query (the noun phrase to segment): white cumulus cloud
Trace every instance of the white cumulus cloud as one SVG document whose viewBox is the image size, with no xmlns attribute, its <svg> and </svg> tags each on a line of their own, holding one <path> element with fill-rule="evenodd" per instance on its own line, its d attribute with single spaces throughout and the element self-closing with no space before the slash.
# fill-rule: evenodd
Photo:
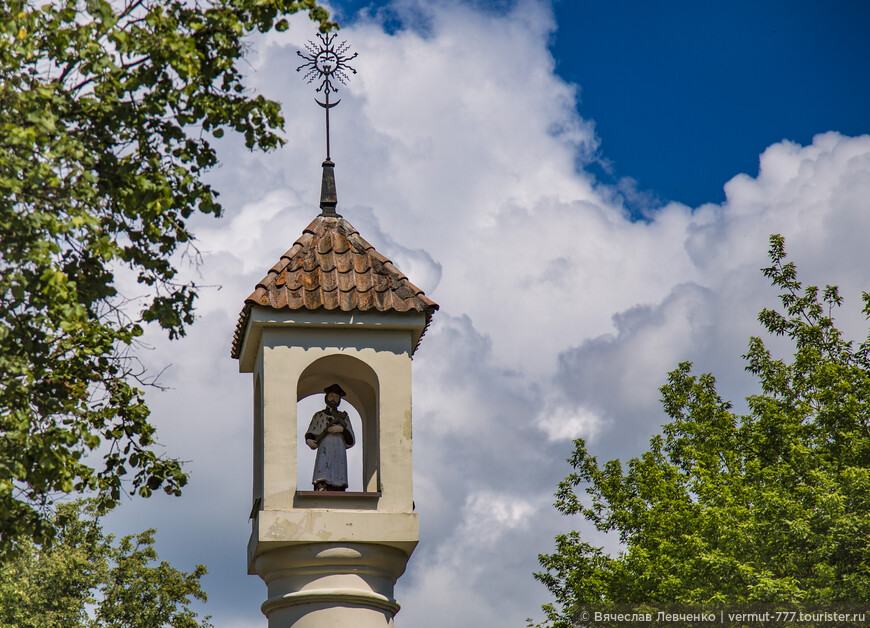
<svg viewBox="0 0 870 628">
<path fill-rule="evenodd" d="M 355 75 L 331 119 L 340 213 L 441 306 L 414 360 L 415 501 L 421 518 L 421 541 L 396 592 L 403 607 L 396 624 L 420 628 L 521 626 L 549 597 L 532 577 L 538 553 L 551 551 L 553 534 L 579 524 L 561 517 L 550 506 L 555 485 L 569 470 L 570 438 L 584 436 L 599 457 L 635 455 L 665 419 L 656 399 L 667 372 L 683 359 L 718 374 L 724 393 L 739 398 L 751 390 L 740 359 L 749 335 L 761 333 L 754 315 L 765 305 L 776 305 L 775 293 L 761 274 L 769 233 L 782 233 L 801 274 L 813 282 L 839 282 L 851 306 L 868 283 L 870 215 L 870 138 L 821 133 L 807 146 L 778 142 L 761 154 L 759 171 L 724 180 L 725 202 L 693 208 L 672 201 L 643 221 L 631 221 L 619 194 L 578 169 L 598 147 L 592 124 L 577 113 L 576 87 L 557 77 L 547 44 L 556 27 L 547 2 L 519 1 L 507 13 L 479 10 L 460 3 L 400 3 L 419 13 L 421 28 L 387 33 L 374 17 L 339 32 L 360 54 Z M 196 220 L 203 263 L 198 272 L 201 283 L 222 286 L 204 291 L 199 319 L 186 339 L 171 344 L 154 335 L 146 360 L 156 369 L 171 364 L 163 379 L 173 390 L 148 396 L 166 453 L 188 460 L 193 476 L 183 498 L 132 502 L 112 516 L 119 531 L 156 525 L 162 556 L 184 565 L 208 563 L 209 610 L 218 626 L 266 626 L 258 607 L 266 597 L 265 584 L 244 572 L 251 479 L 251 381 L 228 356 L 230 339 L 242 301 L 317 213 L 320 160 L 324 157 L 322 111 L 313 102 L 313 90 L 297 76 L 295 50 L 314 34 L 303 17 L 285 34 L 256 43 L 250 84 L 285 103 L 288 146 L 269 155 L 249 155 L 231 139 L 221 145 L 222 166 L 214 175 L 228 212 L 224 220 Z M 861 316 L 844 318 L 852 333 L 862 333 Z"/>
</svg>

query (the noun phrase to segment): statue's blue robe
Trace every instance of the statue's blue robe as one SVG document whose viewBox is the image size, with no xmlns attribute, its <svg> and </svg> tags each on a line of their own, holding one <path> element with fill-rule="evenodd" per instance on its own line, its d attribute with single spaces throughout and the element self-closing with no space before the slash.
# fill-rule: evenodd
<svg viewBox="0 0 870 628">
<path fill-rule="evenodd" d="M 336 488 L 344 488 L 348 487 L 346 443 L 341 433 L 337 434 L 327 432 L 323 436 L 318 445 L 312 480 L 313 485 L 320 481 L 324 481 Z"/>
</svg>

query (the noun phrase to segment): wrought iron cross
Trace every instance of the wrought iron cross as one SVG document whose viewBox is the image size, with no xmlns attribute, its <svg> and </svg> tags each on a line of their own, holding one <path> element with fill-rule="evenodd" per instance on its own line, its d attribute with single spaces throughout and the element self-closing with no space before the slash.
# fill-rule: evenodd
<svg viewBox="0 0 870 628">
<path fill-rule="evenodd" d="M 335 39 L 338 33 L 318 33 L 319 45 L 311 41 L 307 42 L 305 47 L 309 54 L 297 50 L 297 54 L 307 62 L 297 67 L 297 72 L 308 68 L 304 76 L 308 83 L 312 83 L 316 79 L 321 80 L 316 92 L 324 92 L 325 102 L 314 99 L 318 104 L 325 109 L 326 123 L 326 160 L 330 159 L 329 109 L 339 104 L 340 99 L 330 104 L 330 94 L 339 91 L 332 79 L 346 85 L 349 78 L 348 71 L 356 75 L 356 70 L 346 63 L 358 56 L 356 52 L 348 56 L 349 46 L 345 40 L 335 46 Z"/>
</svg>

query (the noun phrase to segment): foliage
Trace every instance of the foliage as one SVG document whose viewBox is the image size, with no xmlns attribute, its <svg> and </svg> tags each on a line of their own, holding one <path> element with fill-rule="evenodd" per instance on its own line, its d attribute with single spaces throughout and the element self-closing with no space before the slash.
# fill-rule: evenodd
<svg viewBox="0 0 870 628">
<path fill-rule="evenodd" d="M 186 223 L 195 213 L 221 215 L 216 192 L 200 178 L 217 160 L 211 140 L 228 130 L 242 134 L 248 147 L 268 150 L 282 143 L 278 133 L 283 124 L 279 103 L 246 92 L 239 67 L 248 32 L 287 29 L 286 15 L 305 9 L 324 31 L 336 27 L 314 0 L 122 0 L 47 0 L 41 4 L 11 0 L 0 5 L 0 554 L 10 551 L 20 538 L 49 541 L 53 533 L 49 512 L 58 493 L 97 491 L 101 507 L 111 507 L 125 490 L 147 496 L 157 488 L 176 495 L 187 480 L 178 461 L 155 453 L 155 435 L 139 385 L 149 383 L 134 357 L 144 322 L 155 321 L 174 339 L 192 322 L 196 286 L 178 281 L 172 255 L 188 251 L 193 237 Z M 120 295 L 114 275 L 126 266 L 145 296 Z"/>
<path fill-rule="evenodd" d="M 31 542 L 23 541 L 16 556 L 0 565 L 0 628 L 160 628 L 167 625 L 176 628 L 206 628 L 211 626 L 207 618 L 199 621 L 196 613 L 189 608 L 192 599 L 207 600 L 198 580 L 207 572 L 201 565 L 191 573 L 178 571 L 165 562 L 157 562 L 153 530 L 125 537 L 117 543 L 112 535 L 103 535 L 93 502 L 60 504 L 57 514 L 57 536 L 50 548 L 40 549 Z"/>
<path fill-rule="evenodd" d="M 760 380 L 761 393 L 748 397 L 748 414 L 739 417 L 717 393 L 713 375 L 694 376 L 688 363 L 680 364 L 661 389 L 663 406 L 671 421 L 650 442 L 650 449 L 624 466 L 617 459 L 600 466 L 580 438 L 569 461 L 574 470 L 558 487 L 555 506 L 565 514 L 581 516 L 601 531 L 617 533 L 624 549 L 615 557 L 584 541 L 579 532 L 558 536 L 555 553 L 538 557 L 545 571 L 534 575 L 549 588 L 556 602 L 545 606 L 548 626 L 567 627 L 577 605 L 593 603 L 639 604 L 654 603 L 859 602 L 870 597 L 870 338 L 855 348 L 836 327 L 831 312 L 843 303 L 836 287 L 802 289 L 793 263 L 786 263 L 783 237 L 771 236 L 771 266 L 762 270 L 779 289 L 783 312 L 764 309 L 758 319 L 771 334 L 789 338 L 795 346 L 791 361 L 775 359 L 759 337 L 750 338 L 745 367 Z M 870 294 L 863 293 L 864 313 L 870 316 Z M 575 490 L 582 485 L 589 497 L 581 498 Z"/>
</svg>

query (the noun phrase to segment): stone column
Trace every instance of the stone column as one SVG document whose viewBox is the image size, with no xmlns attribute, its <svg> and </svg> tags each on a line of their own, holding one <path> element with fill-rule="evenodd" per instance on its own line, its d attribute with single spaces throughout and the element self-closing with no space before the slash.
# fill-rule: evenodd
<svg viewBox="0 0 870 628">
<path fill-rule="evenodd" d="M 267 585 L 268 599 L 261 607 L 268 620 L 268 628 L 391 628 L 399 606 L 394 597 L 394 585 L 403 572 L 418 539 L 418 517 L 412 513 L 386 513 L 339 510 L 309 510 L 290 513 L 275 511 L 261 511 L 254 527 L 260 541 L 249 545 L 250 570 L 260 576 Z"/>
<path fill-rule="evenodd" d="M 364 543 L 315 543 L 307 545 L 286 547 L 267 552 L 255 558 L 255 569 L 268 586 L 268 599 L 261 607 L 268 620 L 268 628 L 321 628 L 345 626 L 355 628 L 391 628 L 399 606 L 393 595 L 395 582 L 404 571 L 408 556 L 399 550 L 391 547 Z"/>
</svg>

